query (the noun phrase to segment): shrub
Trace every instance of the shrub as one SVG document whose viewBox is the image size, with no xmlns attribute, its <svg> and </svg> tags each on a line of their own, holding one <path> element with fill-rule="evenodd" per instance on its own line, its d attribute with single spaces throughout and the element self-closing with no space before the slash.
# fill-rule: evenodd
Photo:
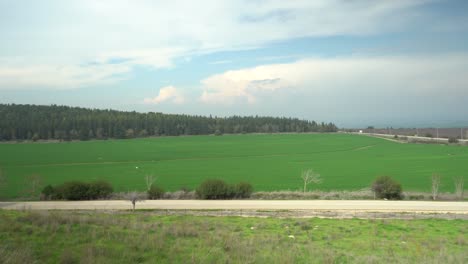
<svg viewBox="0 0 468 264">
<path fill-rule="evenodd" d="M 61 189 L 62 195 L 64 199 L 69 200 L 88 200 L 89 196 L 90 184 L 82 182 L 76 181 L 72 181 L 74 182 L 67 182 L 58 187 Z"/>
<path fill-rule="evenodd" d="M 434 136 L 430 133 L 426 133 L 425 136 L 426 137 L 431 138 Z"/>
<path fill-rule="evenodd" d="M 203 182 L 196 190 L 197 197 L 201 198 L 202 199 L 224 199 L 228 198 L 229 188 L 228 184 L 221 180 L 214 179 L 210 179 Z"/>
<path fill-rule="evenodd" d="M 235 197 L 238 198 L 249 198 L 251 195 L 253 191 L 253 188 L 251 184 L 244 182 L 242 182 L 235 185 L 234 188 Z"/>
<path fill-rule="evenodd" d="M 425 199 L 424 195 L 410 195 L 408 196 L 409 200 L 423 200 Z"/>
<path fill-rule="evenodd" d="M 47 200 L 59 200 L 63 199 L 70 200 L 77 200 L 102 199 L 109 198 L 113 191 L 111 184 L 105 181 L 97 181 L 89 183 L 82 182 L 76 181 L 66 182 L 62 184 L 55 187 L 50 185 L 44 187 L 41 193 L 42 199 Z"/>
<path fill-rule="evenodd" d="M 458 143 L 458 139 L 454 137 L 450 137 L 448 140 L 448 143 Z"/>
<path fill-rule="evenodd" d="M 46 185 L 41 192 L 41 196 L 43 200 L 49 200 L 54 199 L 56 192 L 55 188 L 53 186 L 49 185 Z"/>
<path fill-rule="evenodd" d="M 207 180 L 202 183 L 196 190 L 196 196 L 201 199 L 221 199 L 244 198 L 249 198 L 253 192 L 253 188 L 251 184 L 244 182 L 239 183 L 234 185 L 228 184 L 222 180 L 216 179 L 210 179 L 212 180 Z"/>
<path fill-rule="evenodd" d="M 387 176 L 379 176 L 373 183 L 371 187 L 375 194 L 377 198 L 383 198 L 390 199 L 399 200 L 403 198 L 402 193 L 402 189 L 401 184 L 392 179 L 391 177 Z"/>
<path fill-rule="evenodd" d="M 160 199 L 164 196 L 164 192 L 165 193 L 163 189 L 153 184 L 152 184 L 150 188 L 147 193 L 148 195 L 148 199 Z"/>
<path fill-rule="evenodd" d="M 89 184 L 88 197 L 88 199 L 102 199 L 107 198 L 112 194 L 113 190 L 111 184 L 105 181 L 96 181 Z"/>
</svg>

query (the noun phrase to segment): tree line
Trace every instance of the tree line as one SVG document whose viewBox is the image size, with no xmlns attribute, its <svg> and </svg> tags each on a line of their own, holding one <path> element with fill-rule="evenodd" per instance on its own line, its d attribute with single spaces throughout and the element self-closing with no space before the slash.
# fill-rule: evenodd
<svg viewBox="0 0 468 264">
<path fill-rule="evenodd" d="M 309 132 L 337 132 L 337 127 L 332 123 L 318 123 L 314 121 L 302 120 L 296 118 L 247 116 L 218 117 L 177 114 L 165 114 L 157 112 L 140 113 L 111 110 L 89 109 L 85 108 L 53 105 L 48 106 L 40 105 L 0 104 L 0 140 L 6 141 L 15 140 L 83 140 L 117 138 L 117 139 L 154 136 L 205 135 L 211 134 L 264 133 L 275 133 L 294 132 L 298 133 Z"/>
</svg>

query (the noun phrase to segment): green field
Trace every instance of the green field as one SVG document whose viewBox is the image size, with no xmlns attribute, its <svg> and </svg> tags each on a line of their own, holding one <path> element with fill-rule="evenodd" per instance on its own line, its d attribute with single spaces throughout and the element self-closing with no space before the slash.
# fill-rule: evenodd
<svg viewBox="0 0 468 264">
<path fill-rule="evenodd" d="M 298 190 L 302 186 L 300 175 L 302 170 L 312 168 L 323 176 L 323 184 L 310 187 L 325 190 L 354 190 L 368 187 L 374 178 L 379 175 L 390 175 L 402 183 L 404 190 L 415 191 L 429 191 L 432 172 L 442 174 L 441 192 L 453 192 L 452 177 L 459 176 L 468 177 L 468 147 L 458 146 L 415 144 L 401 144 L 377 138 L 356 135 L 340 134 L 278 134 L 274 135 L 241 135 L 173 137 L 60 143 L 40 143 L 0 144 L 0 166 L 7 180 L 4 196 L 10 198 L 19 197 L 28 184 L 28 176 L 35 174 L 40 175 L 44 184 L 57 184 L 65 181 L 76 180 L 90 181 L 98 179 L 109 180 L 117 191 L 145 190 L 144 176 L 150 174 L 157 176 L 157 183 L 168 191 L 174 191 L 183 188 L 194 189 L 206 178 L 222 178 L 229 182 L 247 181 L 251 183 L 256 191 L 287 190 Z"/>
<path fill-rule="evenodd" d="M 417 220 L 331 219 L 294 219 L 190 216 L 158 216 L 146 211 L 117 213 L 57 211 L 53 212 L 21 212 L 0 210 L 0 263 L 283 263 L 463 263 L 467 261 L 468 229 L 467 220 Z"/>
</svg>

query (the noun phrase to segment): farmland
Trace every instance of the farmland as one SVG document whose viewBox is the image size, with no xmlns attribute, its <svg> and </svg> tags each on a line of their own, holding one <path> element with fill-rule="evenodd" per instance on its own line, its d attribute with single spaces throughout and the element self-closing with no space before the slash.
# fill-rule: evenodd
<svg viewBox="0 0 468 264">
<path fill-rule="evenodd" d="M 8 198 L 15 198 L 20 196 L 31 175 L 40 175 L 43 184 L 56 184 L 72 180 L 90 181 L 100 179 L 110 181 L 117 191 L 145 190 L 144 176 L 150 174 L 157 177 L 156 183 L 168 191 L 173 191 L 183 188 L 193 189 L 205 179 L 212 178 L 221 178 L 229 182 L 247 181 L 251 183 L 256 191 L 289 190 L 297 190 L 301 188 L 300 174 L 302 170 L 312 168 L 321 174 L 323 179 L 322 184 L 310 187 L 322 190 L 355 190 L 367 187 L 377 175 L 389 175 L 401 182 L 404 190 L 417 191 L 430 191 L 430 177 L 434 172 L 442 175 L 441 192 L 453 192 L 452 177 L 459 176 L 467 177 L 468 167 L 468 147 L 458 146 L 414 144 L 401 144 L 381 139 L 357 135 L 339 134 L 274 134 L 262 135 L 248 135 L 199 136 L 167 137 L 121 140 L 89 141 L 76 142 L 0 144 L 0 166 L 6 178 L 7 187 L 4 194 Z"/>
</svg>

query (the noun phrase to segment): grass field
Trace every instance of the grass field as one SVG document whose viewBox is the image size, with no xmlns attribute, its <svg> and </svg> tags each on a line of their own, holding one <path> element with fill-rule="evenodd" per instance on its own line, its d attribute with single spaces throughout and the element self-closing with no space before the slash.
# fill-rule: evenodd
<svg viewBox="0 0 468 264">
<path fill-rule="evenodd" d="M 298 190 L 302 186 L 300 175 L 302 170 L 312 168 L 323 176 L 323 184 L 310 187 L 325 190 L 354 190 L 368 187 L 377 175 L 390 175 L 402 183 L 404 190 L 417 191 L 430 191 L 430 178 L 433 172 L 442 175 L 441 191 L 453 192 L 452 177 L 459 176 L 468 177 L 468 147 L 458 146 L 414 144 L 401 144 L 381 139 L 357 135 L 339 134 L 279 134 L 275 135 L 238 135 L 171 137 L 62 143 L 0 144 L 0 167 L 6 177 L 8 186 L 3 195 L 9 198 L 19 197 L 28 184 L 28 176 L 35 174 L 40 175 L 44 184 L 57 184 L 65 181 L 76 180 L 90 181 L 98 179 L 109 180 L 117 191 L 145 190 L 144 175 L 151 174 L 157 176 L 157 183 L 168 191 L 174 191 L 184 187 L 192 190 L 206 178 L 222 178 L 229 182 L 246 181 L 252 183 L 256 191 L 287 190 Z"/>
<path fill-rule="evenodd" d="M 317 218 L 307 219 L 250 218 L 234 217 L 172 216 L 156 216 L 147 211 L 114 213 L 57 211 L 53 212 L 24 212 L 0 210 L 0 263 L 283 263 L 467 263 L 468 224 L 464 220 L 402 220 L 322 219 Z"/>
</svg>

